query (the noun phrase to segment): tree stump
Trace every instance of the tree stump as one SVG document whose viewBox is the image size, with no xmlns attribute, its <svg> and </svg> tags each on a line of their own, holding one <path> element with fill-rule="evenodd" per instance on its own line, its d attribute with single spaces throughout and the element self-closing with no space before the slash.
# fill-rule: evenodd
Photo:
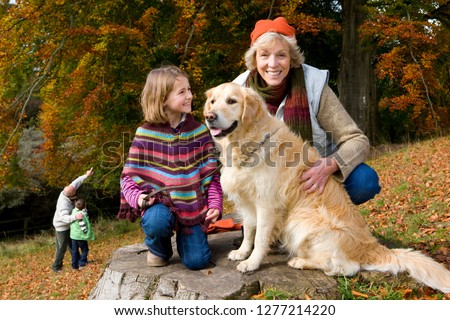
<svg viewBox="0 0 450 320">
<path fill-rule="evenodd" d="M 98 283 L 91 293 L 89 299 L 127 300 L 134 299 L 169 300 L 196 300 L 249 299 L 253 296 L 268 290 L 278 292 L 291 299 L 304 299 L 308 297 L 315 299 L 340 299 L 336 279 L 326 276 L 322 271 L 308 270 L 296 270 L 287 266 L 288 257 L 286 253 L 277 252 L 269 254 L 265 259 L 259 270 L 247 274 L 243 274 L 236 270 L 237 262 L 228 260 L 227 256 L 230 251 L 236 249 L 232 242 L 241 235 L 241 231 L 233 231 L 209 235 L 209 242 L 213 255 L 211 266 L 206 269 L 198 271 L 189 270 L 182 265 L 174 247 L 175 254 L 170 260 L 170 264 L 165 267 L 150 267 L 146 265 L 146 245 L 140 244 L 126 246 L 115 251 Z"/>
</svg>

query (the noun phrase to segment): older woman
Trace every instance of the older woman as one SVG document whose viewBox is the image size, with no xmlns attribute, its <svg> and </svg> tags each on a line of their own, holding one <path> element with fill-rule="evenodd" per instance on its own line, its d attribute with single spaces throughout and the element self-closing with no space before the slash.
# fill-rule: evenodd
<svg viewBox="0 0 450 320">
<path fill-rule="evenodd" d="M 305 172 L 301 178 L 304 182 L 304 189 L 308 192 L 322 192 L 329 177 L 333 174 L 343 183 L 353 203 L 360 204 L 372 199 L 380 190 L 377 173 L 370 167 L 363 163 L 369 155 L 369 141 L 346 111 L 331 88 L 327 85 L 328 79 L 328 71 L 317 69 L 304 63 L 304 58 L 298 46 L 295 36 L 295 29 L 282 17 L 272 20 L 259 20 L 251 34 L 251 45 L 245 55 L 245 60 L 248 70 L 236 78 L 234 82 L 253 88 L 265 99 L 271 113 L 285 122 L 292 130 L 306 140 L 312 141 L 322 158 L 317 161 L 314 166 Z"/>
</svg>

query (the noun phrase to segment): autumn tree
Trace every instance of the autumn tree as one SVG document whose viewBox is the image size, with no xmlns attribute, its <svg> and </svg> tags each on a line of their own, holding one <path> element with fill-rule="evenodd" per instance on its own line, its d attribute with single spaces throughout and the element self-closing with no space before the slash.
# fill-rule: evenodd
<svg viewBox="0 0 450 320">
<path fill-rule="evenodd" d="M 162 1 L 118 1 L 18 0 L 14 6 L 3 2 L 1 31 L 4 36 L 0 41 L 2 55 L 0 60 L 2 91 L 1 99 L 3 135 L 1 136 L 2 156 L 4 160 L 2 186 L 6 184 L 27 188 L 41 180 L 41 187 L 62 186 L 81 171 L 91 166 L 96 166 L 96 183 L 99 188 L 118 192 L 118 178 L 129 143 L 141 118 L 141 113 L 138 99 L 149 70 L 165 63 L 175 64 L 186 70 L 191 77 L 191 84 L 195 93 L 194 114 L 200 117 L 204 91 L 210 87 L 232 79 L 245 69 L 242 56 L 249 46 L 250 33 L 257 19 L 286 15 L 296 26 L 299 34 L 316 34 L 322 29 L 338 29 L 337 25 L 325 17 L 314 18 L 309 14 L 296 15 L 303 5 L 302 1 L 274 1 L 270 4 L 261 0 L 248 2 L 234 1 L 196 1 L 188 0 Z M 23 128 L 32 126 L 37 133 L 42 132 L 43 143 L 34 147 L 32 154 L 36 160 L 29 163 L 37 170 L 21 171 L 18 150 Z M 31 119 L 25 111 L 32 101 L 39 101 L 39 116 Z M 11 175 L 23 178 L 13 180 Z"/>
<path fill-rule="evenodd" d="M 430 20 L 433 11 L 439 8 L 439 3 L 434 1 L 395 1 L 392 5 L 387 5 L 381 2 L 373 1 L 372 6 L 371 16 L 362 27 L 362 35 L 365 42 L 371 45 L 375 42 L 377 46 L 377 57 L 376 68 L 379 81 L 378 89 L 382 128 L 392 141 L 399 141 L 400 139 L 421 137 L 427 134 L 441 134 L 444 128 L 448 127 L 448 108 L 449 104 L 448 97 L 449 79 L 448 56 L 449 52 L 448 41 L 448 30 L 436 19 Z M 448 1 L 443 5 L 448 6 Z"/>
<path fill-rule="evenodd" d="M 363 15 L 358 22 L 363 28 L 353 30 L 354 36 L 361 34 L 360 57 L 364 57 L 366 47 L 376 48 L 376 59 L 364 58 L 365 66 L 356 74 L 342 73 L 339 84 L 338 73 L 348 70 L 339 60 L 358 63 L 354 56 L 356 43 L 341 52 L 343 36 L 353 21 L 342 16 L 350 2 L 331 0 L 280 0 L 266 1 L 210 0 L 206 1 L 184 0 L 161 1 L 157 0 L 116 1 L 112 0 L 17 0 L 14 6 L 5 0 L 0 1 L 0 124 L 0 189 L 13 188 L 35 192 L 47 188 L 61 187 L 90 166 L 96 167 L 96 175 L 92 181 L 97 189 L 117 193 L 119 188 L 118 179 L 129 144 L 142 117 L 138 100 L 147 74 L 153 68 L 169 63 L 183 68 L 189 75 L 194 94 L 194 115 L 200 119 L 205 90 L 222 82 L 230 81 L 245 69 L 243 56 L 250 43 L 249 36 L 257 20 L 284 16 L 295 27 L 298 41 L 308 64 L 330 71 L 330 84 L 337 93 L 341 91 L 345 106 L 365 114 L 363 102 L 369 91 L 358 86 L 359 77 L 365 76 L 365 70 L 376 67 L 379 79 L 377 90 L 386 131 L 393 130 L 393 134 L 434 132 L 448 121 L 448 29 L 437 23 L 446 14 L 430 1 L 418 2 L 413 6 L 395 2 L 387 4 L 374 1 L 359 1 Z M 352 85 L 345 95 L 341 79 L 352 79 Z M 345 102 L 349 91 L 358 92 L 350 102 Z M 434 13 L 435 21 L 427 21 Z"/>
</svg>

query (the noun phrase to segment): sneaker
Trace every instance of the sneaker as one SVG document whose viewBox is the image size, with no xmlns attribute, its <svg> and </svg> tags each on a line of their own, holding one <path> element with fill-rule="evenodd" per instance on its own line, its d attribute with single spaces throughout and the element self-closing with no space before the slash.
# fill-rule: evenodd
<svg viewBox="0 0 450 320">
<path fill-rule="evenodd" d="M 168 264 L 168 260 L 166 260 L 155 255 L 148 251 L 147 254 L 147 265 L 151 266 L 152 267 L 160 267 L 165 266 Z"/>
</svg>

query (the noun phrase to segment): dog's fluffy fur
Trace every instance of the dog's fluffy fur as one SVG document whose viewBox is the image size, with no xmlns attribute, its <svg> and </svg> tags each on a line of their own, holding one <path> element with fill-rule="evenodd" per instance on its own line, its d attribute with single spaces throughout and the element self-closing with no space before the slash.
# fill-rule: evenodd
<svg viewBox="0 0 450 320">
<path fill-rule="evenodd" d="M 319 156 L 315 149 L 304 143 L 301 138 L 292 133 L 284 123 L 270 115 L 264 102 L 254 90 L 231 83 L 225 83 L 207 91 L 204 112 L 206 123 L 221 152 L 220 159 L 223 165 L 221 176 L 221 181 L 224 192 L 235 204 L 237 211 L 243 216 L 244 238 L 240 249 L 231 251 L 228 257 L 232 260 L 242 260 L 237 266 L 238 271 L 247 272 L 258 269 L 274 240 L 280 242 L 290 254 L 289 266 L 298 269 L 321 269 L 328 275 L 352 275 L 362 269 L 369 270 L 388 271 L 396 274 L 405 270 L 413 278 L 433 288 L 446 293 L 450 292 L 450 272 L 440 264 L 419 252 L 408 249 L 389 249 L 379 243 L 371 234 L 357 207 L 353 205 L 341 183 L 333 178 L 329 179 L 322 194 L 304 192 L 300 176 Z"/>
</svg>

